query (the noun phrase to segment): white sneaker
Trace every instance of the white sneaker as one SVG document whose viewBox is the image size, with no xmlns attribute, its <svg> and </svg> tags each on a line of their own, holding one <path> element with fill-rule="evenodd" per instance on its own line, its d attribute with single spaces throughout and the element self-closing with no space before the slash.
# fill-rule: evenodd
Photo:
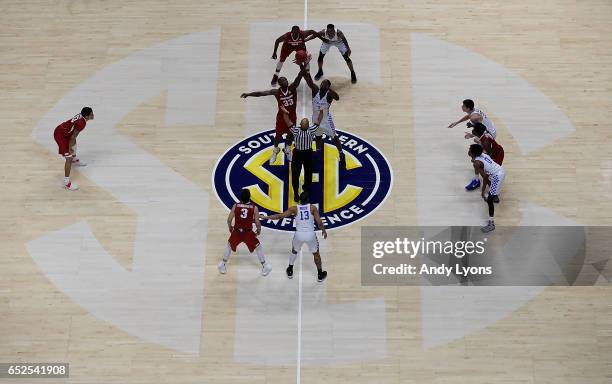
<svg viewBox="0 0 612 384">
<path fill-rule="evenodd" d="M 280 148 L 278 147 L 274 147 L 272 156 L 271 156 L 270 160 L 270 164 L 274 164 L 276 161 L 278 155 L 280 151 Z"/>
<path fill-rule="evenodd" d="M 80 166 L 82 167 L 87 166 L 87 163 L 84 161 L 78 158 L 74 158 L 73 157 L 72 164 L 76 166 Z"/>
<path fill-rule="evenodd" d="M 221 274 L 226 274 L 227 271 L 225 262 L 224 261 L 220 261 L 218 265 L 218 269 Z"/>
<path fill-rule="evenodd" d="M 267 262 L 265 262 L 262 269 L 261 274 L 262 276 L 266 276 L 271 272 L 272 268 L 271 263 Z"/>
<path fill-rule="evenodd" d="M 66 184 L 64 184 L 64 188 L 68 190 L 74 191 L 79 189 L 79 186 L 75 183 L 71 181 L 70 181 Z"/>
<path fill-rule="evenodd" d="M 292 159 L 292 154 L 290 146 L 285 146 L 284 148 L 284 152 L 286 156 L 288 161 L 291 161 Z"/>
</svg>

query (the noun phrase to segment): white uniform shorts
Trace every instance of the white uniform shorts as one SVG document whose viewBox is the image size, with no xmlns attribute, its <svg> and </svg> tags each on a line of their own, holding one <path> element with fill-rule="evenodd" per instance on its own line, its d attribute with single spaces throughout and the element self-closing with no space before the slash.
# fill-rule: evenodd
<svg viewBox="0 0 612 384">
<path fill-rule="evenodd" d="M 317 129 L 315 133 L 316 136 L 321 136 L 324 134 L 330 138 L 334 138 L 337 134 L 335 129 L 335 125 L 331 114 L 328 110 L 327 116 L 323 116 L 321 123 Z M 318 118 L 318 112 L 313 113 L 313 122 L 316 122 Z"/>
<path fill-rule="evenodd" d="M 319 250 L 319 246 L 318 239 L 314 231 L 310 232 L 304 232 L 296 231 L 293 236 L 292 243 L 293 250 L 299 252 L 304 244 L 307 244 L 309 249 L 311 253 L 315 253 Z"/>
<path fill-rule="evenodd" d="M 491 183 L 489 191 L 489 195 L 491 195 L 496 196 L 500 194 L 502 185 L 505 178 L 505 171 L 502 170 L 499 174 L 495 175 L 489 176 L 489 179 Z"/>
<path fill-rule="evenodd" d="M 344 41 L 336 41 L 338 42 L 333 42 L 327 43 L 323 42 L 321 46 L 320 51 L 322 54 L 327 54 L 331 46 L 335 46 L 343 56 L 345 55 L 348 50 L 346 46 L 343 42 Z"/>
</svg>

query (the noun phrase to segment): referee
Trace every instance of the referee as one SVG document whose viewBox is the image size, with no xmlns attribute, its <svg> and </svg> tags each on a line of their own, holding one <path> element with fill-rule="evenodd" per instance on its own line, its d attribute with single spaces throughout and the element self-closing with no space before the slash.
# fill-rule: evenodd
<svg viewBox="0 0 612 384">
<path fill-rule="evenodd" d="M 311 193 L 310 189 L 312 181 L 313 157 L 312 145 L 318 125 L 314 124 L 311 127 L 307 118 L 302 119 L 300 123 L 300 128 L 298 128 L 290 122 L 288 117 L 285 113 L 285 119 L 288 124 L 293 126 L 290 129 L 294 136 L 294 142 L 295 146 L 293 153 L 291 166 L 292 176 L 292 185 L 294 193 L 294 201 L 298 203 L 299 193 L 299 178 L 303 165 L 304 169 L 304 191 Z"/>
</svg>

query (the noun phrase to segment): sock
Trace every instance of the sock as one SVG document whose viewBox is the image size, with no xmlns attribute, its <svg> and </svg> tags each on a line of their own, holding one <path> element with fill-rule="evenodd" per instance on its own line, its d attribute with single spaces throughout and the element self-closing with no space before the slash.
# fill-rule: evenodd
<svg viewBox="0 0 612 384">
<path fill-rule="evenodd" d="M 490 224 L 491 223 L 494 223 L 494 217 L 490 216 L 488 220 Z"/>
<path fill-rule="evenodd" d="M 281 70 L 284 63 L 284 62 L 279 61 L 277 64 L 275 72 L 275 75 L 278 76 Z"/>
<path fill-rule="evenodd" d="M 256 254 L 258 259 L 262 265 L 265 263 L 265 258 L 263 252 L 262 247 L 260 244 L 256 249 Z"/>
<path fill-rule="evenodd" d="M 64 185 L 68 185 L 70 182 L 70 178 L 68 177 L 64 177 Z"/>
<path fill-rule="evenodd" d="M 479 180 L 478 176 L 474 176 L 472 180 L 474 182 L 480 181 Z"/>
<path fill-rule="evenodd" d="M 296 254 L 298 253 L 293 254 L 295 253 L 290 253 L 289 258 L 289 265 L 292 266 L 293 266 L 296 259 L 298 255 Z"/>
<path fill-rule="evenodd" d="M 322 273 L 322 267 L 317 267 L 317 269 L 319 274 Z"/>
<path fill-rule="evenodd" d="M 225 248 L 223 258 L 223 262 L 226 263 L 228 262 L 231 255 L 231 249 L 229 245 L 228 243 Z"/>
</svg>

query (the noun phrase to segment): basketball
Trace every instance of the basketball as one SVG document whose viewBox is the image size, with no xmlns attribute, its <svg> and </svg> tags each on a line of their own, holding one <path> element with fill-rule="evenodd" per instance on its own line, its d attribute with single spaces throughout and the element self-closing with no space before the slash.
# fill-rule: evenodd
<svg viewBox="0 0 612 384">
<path fill-rule="evenodd" d="M 297 63 L 305 63 L 307 60 L 308 59 L 308 55 L 306 51 L 304 50 L 298 50 L 295 55 L 295 59 Z"/>
</svg>

